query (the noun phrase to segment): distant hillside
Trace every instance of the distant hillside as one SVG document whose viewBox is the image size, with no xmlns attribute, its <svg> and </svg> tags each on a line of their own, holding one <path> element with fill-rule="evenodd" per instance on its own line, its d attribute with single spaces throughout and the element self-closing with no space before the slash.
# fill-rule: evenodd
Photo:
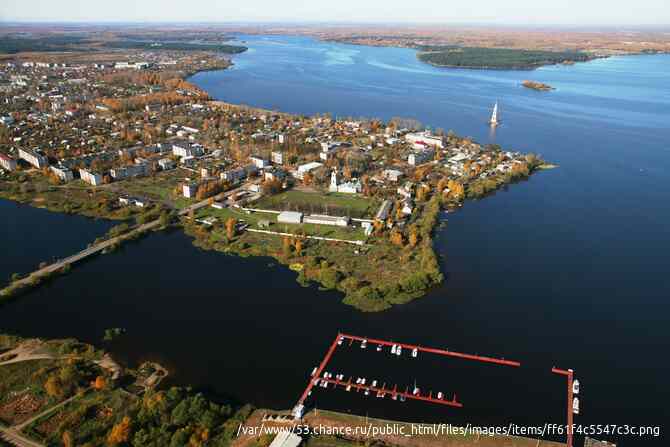
<svg viewBox="0 0 670 447">
<path fill-rule="evenodd" d="M 533 69 L 545 65 L 590 61 L 594 56 L 581 52 L 563 52 L 528 50 L 493 48 L 465 47 L 446 47 L 426 46 L 419 48 L 418 58 L 423 62 L 442 67 L 467 68 L 512 69 Z"/>
</svg>

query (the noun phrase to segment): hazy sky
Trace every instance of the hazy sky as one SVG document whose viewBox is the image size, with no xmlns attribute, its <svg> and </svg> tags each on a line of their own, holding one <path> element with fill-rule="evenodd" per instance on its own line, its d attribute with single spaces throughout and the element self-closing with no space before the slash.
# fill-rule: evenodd
<svg viewBox="0 0 670 447">
<path fill-rule="evenodd" d="M 610 25 L 615 24 L 670 25 L 670 0 L 436 0 L 314 0 L 310 1 L 292 0 L 56 0 L 0 0 L 0 20 L 77 21 L 328 21 L 351 22 L 359 21 L 491 23 L 510 24 L 547 24 Z"/>
</svg>

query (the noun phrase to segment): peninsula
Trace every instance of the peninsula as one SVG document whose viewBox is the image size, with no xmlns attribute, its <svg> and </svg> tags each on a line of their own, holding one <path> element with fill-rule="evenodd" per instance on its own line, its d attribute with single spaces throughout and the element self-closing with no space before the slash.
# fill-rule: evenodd
<svg viewBox="0 0 670 447">
<path fill-rule="evenodd" d="M 270 256 L 295 271 L 301 284 L 313 283 L 344 293 L 344 302 L 364 311 L 378 311 L 419 298 L 443 279 L 431 238 L 440 211 L 457 209 L 464 200 L 480 198 L 507 184 L 528 177 L 545 164 L 539 157 L 479 143 L 442 130 L 430 132 L 414 120 L 334 119 L 327 116 L 299 116 L 211 101 L 208 94 L 184 79 L 196 71 L 227 67 L 231 63 L 216 51 L 193 50 L 188 45 L 179 49 L 125 49 L 113 53 L 17 54 L 5 62 L 7 81 L 0 126 L 0 197 L 57 211 L 118 220 L 120 224 L 88 249 L 24 277 L 27 272 L 18 272 L 2 293 L 6 298 L 40 282 L 48 275 L 64 272 L 78 259 L 111 250 L 124 241 L 174 224 L 184 229 L 199 247 L 242 256 Z"/>
</svg>

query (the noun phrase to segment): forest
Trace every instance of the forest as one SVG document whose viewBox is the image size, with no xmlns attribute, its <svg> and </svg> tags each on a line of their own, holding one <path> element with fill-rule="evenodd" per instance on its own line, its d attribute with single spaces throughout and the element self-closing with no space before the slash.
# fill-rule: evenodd
<svg viewBox="0 0 670 447">
<path fill-rule="evenodd" d="M 82 37 L 72 36 L 51 36 L 48 38 L 30 38 L 7 36 L 3 36 L 0 40 L 0 53 L 11 54 L 22 52 L 52 52 L 71 51 L 74 45 L 85 43 L 86 39 Z"/>
<path fill-rule="evenodd" d="M 122 40 L 118 41 L 107 41 L 102 45 L 107 48 L 128 49 L 154 50 L 191 51 L 211 51 L 229 54 L 238 54 L 247 50 L 247 47 L 235 45 L 204 43 L 170 42 L 150 41 L 128 40 Z"/>
<path fill-rule="evenodd" d="M 533 69 L 545 65 L 564 63 L 584 62 L 593 59 L 591 54 L 580 52 L 568 52 L 527 50 L 496 48 L 461 47 L 442 47 L 428 46 L 419 48 L 418 58 L 423 62 L 442 67 L 469 68 L 510 69 Z"/>
</svg>

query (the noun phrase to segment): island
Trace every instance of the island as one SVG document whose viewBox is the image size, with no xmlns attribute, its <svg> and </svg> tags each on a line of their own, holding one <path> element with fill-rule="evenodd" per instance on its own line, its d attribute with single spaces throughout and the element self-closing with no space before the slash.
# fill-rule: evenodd
<svg viewBox="0 0 670 447">
<path fill-rule="evenodd" d="M 561 51 L 548 51 L 500 48 L 465 47 L 451 46 L 419 46 L 417 56 L 422 62 L 439 67 L 478 69 L 525 70 L 532 70 L 545 65 L 559 64 L 569 62 L 584 62 L 594 59 L 593 55 L 583 52 Z"/>
<path fill-rule="evenodd" d="M 550 91 L 555 89 L 551 86 L 547 84 L 535 81 L 528 80 L 524 80 L 521 85 L 527 88 L 539 91 Z"/>
</svg>

